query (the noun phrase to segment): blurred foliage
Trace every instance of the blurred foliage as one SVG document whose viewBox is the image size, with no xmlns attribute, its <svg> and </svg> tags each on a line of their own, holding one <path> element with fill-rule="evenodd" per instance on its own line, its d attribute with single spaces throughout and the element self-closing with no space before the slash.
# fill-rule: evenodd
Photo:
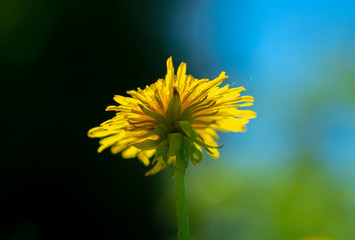
<svg viewBox="0 0 355 240">
<path fill-rule="evenodd" d="M 355 230 L 351 223 L 355 221 L 355 214 L 353 206 L 354 196 L 349 196 L 348 192 L 337 187 L 330 174 L 318 160 L 310 154 L 305 154 L 297 157 L 281 172 L 235 170 L 223 163 L 227 159 L 212 160 L 196 168 L 192 167 L 188 169 L 187 187 L 192 239 L 201 240 L 233 239 L 250 240 L 284 240 L 311 239 L 334 239 L 345 240 L 355 238 Z M 171 191 L 164 195 L 159 203 L 161 209 L 173 209 L 174 205 L 173 198 L 174 193 Z M 163 211 L 162 219 L 172 219 L 173 211 Z M 166 187 L 171 190 L 173 186 L 169 183 Z M 175 223 L 170 221 L 170 229 Z"/>
</svg>

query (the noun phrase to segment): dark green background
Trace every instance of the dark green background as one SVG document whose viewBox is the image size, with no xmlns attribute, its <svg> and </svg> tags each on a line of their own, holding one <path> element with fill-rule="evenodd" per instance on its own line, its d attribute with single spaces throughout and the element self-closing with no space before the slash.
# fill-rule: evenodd
<svg viewBox="0 0 355 240">
<path fill-rule="evenodd" d="M 159 190 L 158 177 L 144 178 L 145 167 L 135 159 L 122 160 L 119 156 L 113 156 L 108 152 L 97 154 L 98 140 L 87 138 L 87 131 L 113 115 L 104 111 L 105 107 L 114 103 L 113 94 L 125 94 L 126 90 L 142 87 L 165 75 L 165 62 L 168 56 L 159 36 L 160 28 L 164 23 L 162 14 L 157 12 L 163 8 L 166 1 L 113 1 L 31 1 L 0 1 L 0 44 L 1 104 L 3 136 L 0 176 L 1 201 L 0 210 L 0 239 L 148 239 L 158 239 L 176 229 L 161 229 L 152 212 L 152 205 Z M 147 16 L 153 21 L 148 23 L 141 20 Z M 157 11 L 150 11 L 148 16 L 146 8 L 153 8 Z"/>
</svg>

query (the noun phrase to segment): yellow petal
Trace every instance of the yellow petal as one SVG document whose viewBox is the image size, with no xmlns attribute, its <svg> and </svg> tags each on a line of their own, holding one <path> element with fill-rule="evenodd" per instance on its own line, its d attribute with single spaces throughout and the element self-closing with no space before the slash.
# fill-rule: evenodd
<svg viewBox="0 0 355 240">
<path fill-rule="evenodd" d="M 218 150 L 215 148 L 209 148 L 210 153 L 209 151 L 208 154 L 214 158 L 219 158 L 220 155 Z"/>
<path fill-rule="evenodd" d="M 118 132 L 117 130 L 111 131 L 109 131 L 101 127 L 95 127 L 91 129 L 88 132 L 88 136 L 91 138 L 97 138 L 104 137 L 114 134 Z"/>
<path fill-rule="evenodd" d="M 113 99 L 118 103 L 123 105 L 127 105 L 131 103 L 137 103 L 140 102 L 135 99 L 130 97 L 126 97 L 119 95 L 115 95 Z"/>
<path fill-rule="evenodd" d="M 206 128 L 205 131 L 214 138 L 217 139 L 219 138 L 219 136 L 216 131 L 211 128 Z"/>
<path fill-rule="evenodd" d="M 134 147 L 134 146 L 130 146 L 122 152 L 122 157 L 127 159 L 128 158 L 133 158 L 137 156 L 137 154 L 140 150 Z"/>
<path fill-rule="evenodd" d="M 169 57 L 167 61 L 167 70 L 166 79 L 165 79 L 168 92 L 168 94 L 169 96 L 172 92 L 173 87 L 174 83 L 174 69 L 172 59 L 172 57 Z"/>
<path fill-rule="evenodd" d="M 221 82 L 227 78 L 229 77 L 225 75 L 225 72 L 221 72 L 221 74 L 216 78 L 215 79 L 208 82 L 208 86 L 207 88 L 209 89 L 215 86 L 218 86 Z"/>
<path fill-rule="evenodd" d="M 138 158 L 145 166 L 149 166 L 150 162 L 148 158 L 145 156 L 143 152 L 140 152 L 140 154 L 139 152 L 137 156 Z"/>
<path fill-rule="evenodd" d="M 179 87 L 183 84 L 185 83 L 186 79 L 186 63 L 182 62 L 179 67 L 177 73 L 176 83 L 175 86 Z"/>
<path fill-rule="evenodd" d="M 240 107 L 252 106 L 253 104 L 251 101 L 250 103 L 237 104 L 233 104 L 235 105 L 233 106 Z"/>
<path fill-rule="evenodd" d="M 155 151 L 155 149 L 153 150 L 145 150 L 140 152 L 137 156 L 140 161 L 146 166 L 149 166 L 150 162 L 149 158 L 150 158 L 154 155 Z"/>
<path fill-rule="evenodd" d="M 206 131 L 205 134 L 201 135 L 203 138 L 206 144 L 208 145 L 217 147 L 218 146 L 216 142 L 211 135 L 207 134 L 206 135 Z M 215 148 L 209 148 L 210 153 L 209 151 L 208 153 L 214 158 L 218 158 L 219 156 L 219 151 Z"/>
<path fill-rule="evenodd" d="M 229 118 L 218 121 L 213 127 L 214 129 L 224 131 L 229 131 L 238 132 L 245 131 L 246 129 L 245 124 L 249 122 L 248 118 Z"/>
<path fill-rule="evenodd" d="M 99 142 L 100 144 L 100 146 L 97 151 L 100 153 L 101 152 L 105 149 L 113 145 L 119 141 L 123 138 L 125 134 L 124 132 L 119 132 L 121 133 L 117 134 L 104 138 Z"/>
<path fill-rule="evenodd" d="M 162 158 L 163 157 L 159 157 L 154 167 L 147 172 L 146 171 L 145 176 L 147 176 L 155 174 L 160 171 L 166 167 L 166 165 Z"/>
<path fill-rule="evenodd" d="M 141 94 L 141 93 L 134 90 L 129 90 L 131 91 L 127 91 L 127 94 L 131 95 L 133 97 L 138 100 L 140 100 L 136 102 L 139 103 L 139 101 L 143 103 L 146 103 L 146 99 L 145 99 L 144 95 Z"/>
<path fill-rule="evenodd" d="M 126 148 L 127 148 L 128 145 L 126 144 L 115 144 L 117 145 L 113 145 L 110 150 L 111 150 L 112 155 L 113 154 L 116 154 L 120 152 Z"/>
<path fill-rule="evenodd" d="M 256 112 L 249 110 L 242 110 L 234 109 L 234 110 L 230 112 L 236 117 L 251 118 L 256 118 Z"/>
</svg>

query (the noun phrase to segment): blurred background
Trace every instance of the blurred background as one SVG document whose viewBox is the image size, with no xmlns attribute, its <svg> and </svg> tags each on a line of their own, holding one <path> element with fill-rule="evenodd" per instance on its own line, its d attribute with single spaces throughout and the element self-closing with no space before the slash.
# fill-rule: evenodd
<svg viewBox="0 0 355 240">
<path fill-rule="evenodd" d="M 3 140 L 0 164 L 0 239 L 20 240 L 59 239 L 176 239 L 175 200 L 175 188 L 169 170 L 150 177 L 143 177 L 147 169 L 139 161 L 111 155 L 109 151 L 97 154 L 98 140 L 87 138 L 87 130 L 114 116 L 112 112 L 104 112 L 105 107 L 114 103 L 112 97 L 116 94 L 125 95 L 126 90 L 142 88 L 166 75 L 165 60 L 172 55 L 175 67 L 182 61 L 187 63 L 187 72 L 197 78 L 216 78 L 222 70 L 230 77 L 224 82 L 234 87 L 245 86 L 247 95 L 255 96 L 255 106 L 247 108 L 257 111 L 259 117 L 251 120 L 245 133 L 220 133 L 219 143 L 224 145 L 219 159 L 205 158 L 198 167 L 191 165 L 187 170 L 187 191 L 192 240 L 272 240 L 325 239 L 344 240 L 355 239 L 355 3 L 351 1 L 235 1 L 231 0 L 131 1 L 87 1 L 1 0 L 0 5 L 0 57 L 1 117 L 3 132 Z"/>
</svg>

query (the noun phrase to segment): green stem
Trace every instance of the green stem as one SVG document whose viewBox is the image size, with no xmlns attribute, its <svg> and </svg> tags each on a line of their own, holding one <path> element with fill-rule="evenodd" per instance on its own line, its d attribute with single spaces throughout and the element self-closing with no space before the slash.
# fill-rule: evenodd
<svg viewBox="0 0 355 240">
<path fill-rule="evenodd" d="M 176 183 L 176 207 L 177 215 L 178 235 L 178 239 L 181 240 L 190 240 L 189 225 L 188 214 L 187 207 L 185 189 L 185 160 L 187 160 L 184 155 L 182 150 L 180 150 L 176 157 L 176 177 L 175 181 Z"/>
</svg>

